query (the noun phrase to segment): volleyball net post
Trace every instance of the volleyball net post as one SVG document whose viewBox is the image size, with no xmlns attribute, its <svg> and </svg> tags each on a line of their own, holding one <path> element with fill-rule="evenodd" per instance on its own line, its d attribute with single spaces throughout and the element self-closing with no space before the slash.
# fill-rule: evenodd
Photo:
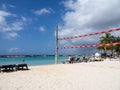
<svg viewBox="0 0 120 90">
<path fill-rule="evenodd" d="M 55 58 L 55 64 L 58 64 L 58 25 L 56 25 L 56 45 Z"/>
</svg>

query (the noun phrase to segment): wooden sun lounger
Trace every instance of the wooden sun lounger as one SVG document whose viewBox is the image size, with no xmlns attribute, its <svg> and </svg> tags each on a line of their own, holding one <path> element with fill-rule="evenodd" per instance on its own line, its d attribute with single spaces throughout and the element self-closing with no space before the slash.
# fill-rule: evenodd
<svg viewBox="0 0 120 90">
<path fill-rule="evenodd" d="M 1 71 L 6 72 L 14 71 L 21 70 L 28 70 L 28 68 L 27 64 L 16 64 L 18 65 L 14 64 L 9 64 L 11 65 L 1 65 L 0 68 L 0 72 L 3 72 Z"/>
<path fill-rule="evenodd" d="M 0 66 L 0 71 L 1 73 L 2 66 Z"/>
<path fill-rule="evenodd" d="M 73 63 L 77 63 L 81 62 L 80 58 L 78 58 L 72 61 Z"/>
<path fill-rule="evenodd" d="M 68 61 L 68 60 L 62 62 L 63 64 L 68 63 L 76 63 L 83 62 L 79 59 L 81 58 L 76 58 L 78 59 L 73 59 L 72 61 Z"/>
<path fill-rule="evenodd" d="M 15 65 L 16 64 L 12 64 L 8 65 L 4 65 L 0 66 L 0 72 L 3 71 L 14 71 Z"/>
<path fill-rule="evenodd" d="M 16 70 L 28 70 L 28 68 L 27 64 L 20 64 L 16 65 Z"/>
</svg>

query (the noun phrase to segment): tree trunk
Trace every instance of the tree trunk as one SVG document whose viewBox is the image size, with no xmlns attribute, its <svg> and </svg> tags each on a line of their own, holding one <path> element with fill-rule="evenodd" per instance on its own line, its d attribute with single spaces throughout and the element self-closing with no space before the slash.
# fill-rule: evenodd
<svg viewBox="0 0 120 90">
<path fill-rule="evenodd" d="M 107 53 L 106 46 L 104 46 L 104 53 L 108 54 Z"/>
</svg>

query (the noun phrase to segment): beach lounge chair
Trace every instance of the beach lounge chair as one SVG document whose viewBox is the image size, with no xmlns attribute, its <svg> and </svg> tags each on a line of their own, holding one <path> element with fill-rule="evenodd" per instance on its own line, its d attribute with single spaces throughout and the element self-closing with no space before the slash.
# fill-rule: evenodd
<svg viewBox="0 0 120 90">
<path fill-rule="evenodd" d="M 89 58 L 83 57 L 82 62 L 88 62 L 89 60 Z"/>
<path fill-rule="evenodd" d="M 80 59 L 81 58 L 78 58 L 74 61 L 78 62 Z"/>
<path fill-rule="evenodd" d="M 14 71 L 15 65 L 16 64 L 12 64 L 8 65 L 4 65 L 0 66 L 0 72 L 2 71 L 6 72 L 5 71 L 7 72 L 10 71 Z"/>
<path fill-rule="evenodd" d="M 75 61 L 73 60 L 70 61 L 68 60 L 64 61 L 61 62 L 64 64 L 69 63 L 73 63 Z"/>
<path fill-rule="evenodd" d="M 95 61 L 103 61 L 103 58 L 99 57 L 97 57 L 96 56 Z"/>
<path fill-rule="evenodd" d="M 67 60 L 62 62 L 63 64 L 68 63 L 76 63 L 81 62 L 80 58 L 75 59 L 74 57 L 73 59 L 69 61 L 70 60 Z"/>
<path fill-rule="evenodd" d="M 16 70 L 28 70 L 28 68 L 27 64 L 20 64 L 16 65 Z"/>
<path fill-rule="evenodd" d="M 0 73 L 2 68 L 0 65 Z"/>
<path fill-rule="evenodd" d="M 76 63 L 80 62 L 80 58 L 76 58 L 78 59 L 75 59 L 71 62 Z"/>
</svg>

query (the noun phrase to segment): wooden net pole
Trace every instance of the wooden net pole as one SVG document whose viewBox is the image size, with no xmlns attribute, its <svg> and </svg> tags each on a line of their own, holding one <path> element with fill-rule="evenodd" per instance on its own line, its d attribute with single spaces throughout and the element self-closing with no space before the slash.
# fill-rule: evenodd
<svg viewBox="0 0 120 90">
<path fill-rule="evenodd" d="M 55 64 L 58 64 L 58 25 L 56 25 L 56 49 L 55 60 Z"/>
</svg>

